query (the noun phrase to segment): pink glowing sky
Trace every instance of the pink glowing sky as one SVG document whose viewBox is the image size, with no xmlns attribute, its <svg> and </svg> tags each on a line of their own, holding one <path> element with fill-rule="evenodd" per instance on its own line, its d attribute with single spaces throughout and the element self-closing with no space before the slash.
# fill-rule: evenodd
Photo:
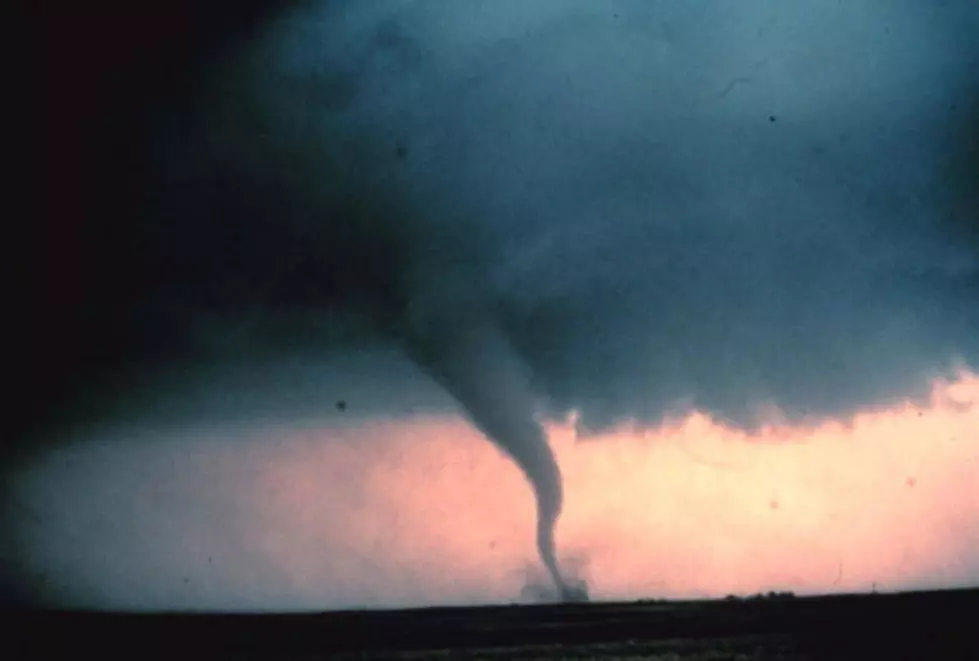
<svg viewBox="0 0 979 661">
<path fill-rule="evenodd" d="M 524 586 L 543 579 L 535 553 L 532 493 L 519 472 L 497 449 L 457 416 L 422 413 L 405 418 L 265 426 L 213 428 L 198 432 L 148 426 L 106 433 L 46 455 L 12 487 L 36 523 L 23 526 L 17 539 L 28 570 L 43 579 L 45 599 L 62 605 L 136 609 L 323 609 L 521 601 Z M 696 414 L 658 431 L 623 431 L 576 442 L 572 423 L 549 425 L 550 438 L 565 476 L 566 504 L 556 535 L 564 566 L 588 581 L 594 599 L 713 597 L 778 590 L 813 593 L 979 585 L 979 377 L 965 373 L 956 382 L 936 383 L 930 407 L 907 406 L 859 415 L 853 422 L 800 431 L 774 426 L 753 437 L 725 429 Z"/>
</svg>

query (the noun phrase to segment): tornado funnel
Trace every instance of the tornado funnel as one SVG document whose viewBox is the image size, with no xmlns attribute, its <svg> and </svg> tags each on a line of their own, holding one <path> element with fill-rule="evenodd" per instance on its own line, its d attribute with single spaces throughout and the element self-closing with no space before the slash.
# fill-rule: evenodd
<svg viewBox="0 0 979 661">
<path fill-rule="evenodd" d="M 556 557 L 554 530 L 561 512 L 563 496 L 561 473 L 544 431 L 535 414 L 535 399 L 526 369 L 502 333 L 490 322 L 470 316 L 461 320 L 426 325 L 424 332 L 414 334 L 409 344 L 412 357 L 446 389 L 463 408 L 474 425 L 516 462 L 530 482 L 537 501 L 537 546 L 540 557 L 553 580 L 562 600 L 577 601 L 588 599 L 582 587 L 569 585 L 562 575 Z"/>
</svg>

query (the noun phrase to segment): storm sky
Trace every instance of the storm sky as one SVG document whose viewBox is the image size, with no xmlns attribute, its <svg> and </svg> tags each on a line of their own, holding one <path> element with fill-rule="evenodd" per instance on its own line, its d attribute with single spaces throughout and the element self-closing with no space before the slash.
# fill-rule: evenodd
<svg viewBox="0 0 979 661">
<path fill-rule="evenodd" d="M 759 403 L 775 403 L 792 418 L 849 414 L 866 406 L 920 393 L 957 358 L 974 362 L 976 249 L 962 237 L 975 213 L 961 172 L 975 104 L 976 13 L 967 2 L 925 8 L 899 1 L 871 10 L 803 3 L 788 9 L 770 3 L 514 2 L 316 3 L 270 24 L 264 38 L 210 71 L 199 120 L 203 140 L 173 159 L 179 187 L 210 162 L 253 186 L 235 191 L 234 207 L 204 230 L 199 213 L 189 212 L 196 227 L 203 262 L 221 249 L 248 277 L 284 281 L 301 260 L 267 245 L 288 236 L 309 249 L 305 312 L 314 314 L 318 298 L 365 309 L 388 324 L 404 310 L 425 317 L 477 308 L 503 329 L 529 366 L 552 414 L 580 411 L 583 426 L 598 429 L 628 418 L 656 423 L 675 406 L 696 406 L 743 426 L 755 423 Z M 340 291 L 317 291 L 320 279 L 345 285 Z M 228 224 L 233 224 L 237 250 L 228 251 Z M 247 221 L 265 229 L 239 238 Z"/>
<path fill-rule="evenodd" d="M 560 516 L 557 551 L 598 597 L 720 593 L 774 586 L 800 590 L 865 589 L 878 580 L 907 586 L 979 584 L 979 532 L 975 372 L 979 369 L 979 74 L 979 9 L 972 1 L 828 3 L 524 0 L 310 2 L 265 15 L 214 49 L 142 108 L 132 144 L 142 171 L 131 215 L 106 227 L 128 239 L 94 253 L 105 289 L 84 328 L 112 368 L 72 390 L 76 424 L 8 476 L 4 509 L 7 556 L 35 577 L 29 589 L 55 602 L 128 608 L 303 608 L 509 600 L 534 571 L 535 514 Z M 857 578 L 836 578 L 840 548 L 859 556 Z M 761 548 L 785 572 L 757 573 L 746 559 Z M 832 527 L 821 517 L 849 500 L 860 514 Z M 720 456 L 718 466 L 684 454 L 692 445 Z M 897 511 L 928 528 L 916 542 Z M 512 457 L 535 484 L 539 510 L 516 469 Z M 693 546 L 705 566 L 677 568 Z M 880 550 L 902 544 L 911 555 L 898 560 Z M 549 467 L 548 436 L 565 479 Z"/>
</svg>

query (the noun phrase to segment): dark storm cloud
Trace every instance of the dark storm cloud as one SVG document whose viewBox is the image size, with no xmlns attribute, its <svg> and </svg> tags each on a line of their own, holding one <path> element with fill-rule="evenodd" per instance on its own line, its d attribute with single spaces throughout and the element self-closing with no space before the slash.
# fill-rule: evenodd
<svg viewBox="0 0 979 661">
<path fill-rule="evenodd" d="M 268 248 L 291 234 L 308 254 L 307 304 L 353 302 L 396 329 L 406 310 L 478 307 L 504 332 L 533 371 L 534 383 L 555 416 L 579 409 L 584 427 L 598 429 L 629 419 L 655 424 L 676 407 L 694 406 L 742 427 L 758 424 L 760 406 L 773 402 L 794 420 L 849 415 L 861 408 L 926 393 L 931 380 L 962 360 L 977 364 L 976 246 L 959 231 L 974 221 L 974 173 L 960 146 L 973 137 L 979 49 L 972 42 L 977 12 L 965 1 L 926 8 L 904 1 L 871 8 L 828 7 L 815 1 L 788 8 L 769 3 L 423 3 L 326 3 L 285 16 L 239 61 L 215 68 L 206 128 L 210 150 L 266 194 L 214 234 L 226 240 L 226 226 L 258 220 L 253 209 L 266 203 L 275 230 L 256 233 L 254 264 L 293 266 L 292 253 Z"/>
</svg>

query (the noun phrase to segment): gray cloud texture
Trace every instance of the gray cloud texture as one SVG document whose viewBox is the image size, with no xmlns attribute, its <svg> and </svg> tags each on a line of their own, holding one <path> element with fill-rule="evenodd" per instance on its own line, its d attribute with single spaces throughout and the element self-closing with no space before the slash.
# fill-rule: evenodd
<svg viewBox="0 0 979 661">
<path fill-rule="evenodd" d="M 209 154 L 244 180 L 263 183 L 256 197 L 280 226 L 301 237 L 326 280 L 351 284 L 336 297 L 395 325 L 410 317 L 433 318 L 476 307 L 504 332 L 533 372 L 533 383 L 555 416 L 576 408 L 586 429 L 632 419 L 654 424 L 676 407 L 694 406 L 742 427 L 759 423 L 759 406 L 774 402 L 794 421 L 848 415 L 861 408 L 926 392 L 930 379 L 959 361 L 977 364 L 977 246 L 962 239 L 977 210 L 968 204 L 972 173 L 959 155 L 973 128 L 979 59 L 977 11 L 971 3 L 888 2 L 870 7 L 801 2 L 788 7 L 769 2 L 502 2 L 313 3 L 278 20 L 251 48 L 215 68 L 203 116 Z"/>
</svg>

